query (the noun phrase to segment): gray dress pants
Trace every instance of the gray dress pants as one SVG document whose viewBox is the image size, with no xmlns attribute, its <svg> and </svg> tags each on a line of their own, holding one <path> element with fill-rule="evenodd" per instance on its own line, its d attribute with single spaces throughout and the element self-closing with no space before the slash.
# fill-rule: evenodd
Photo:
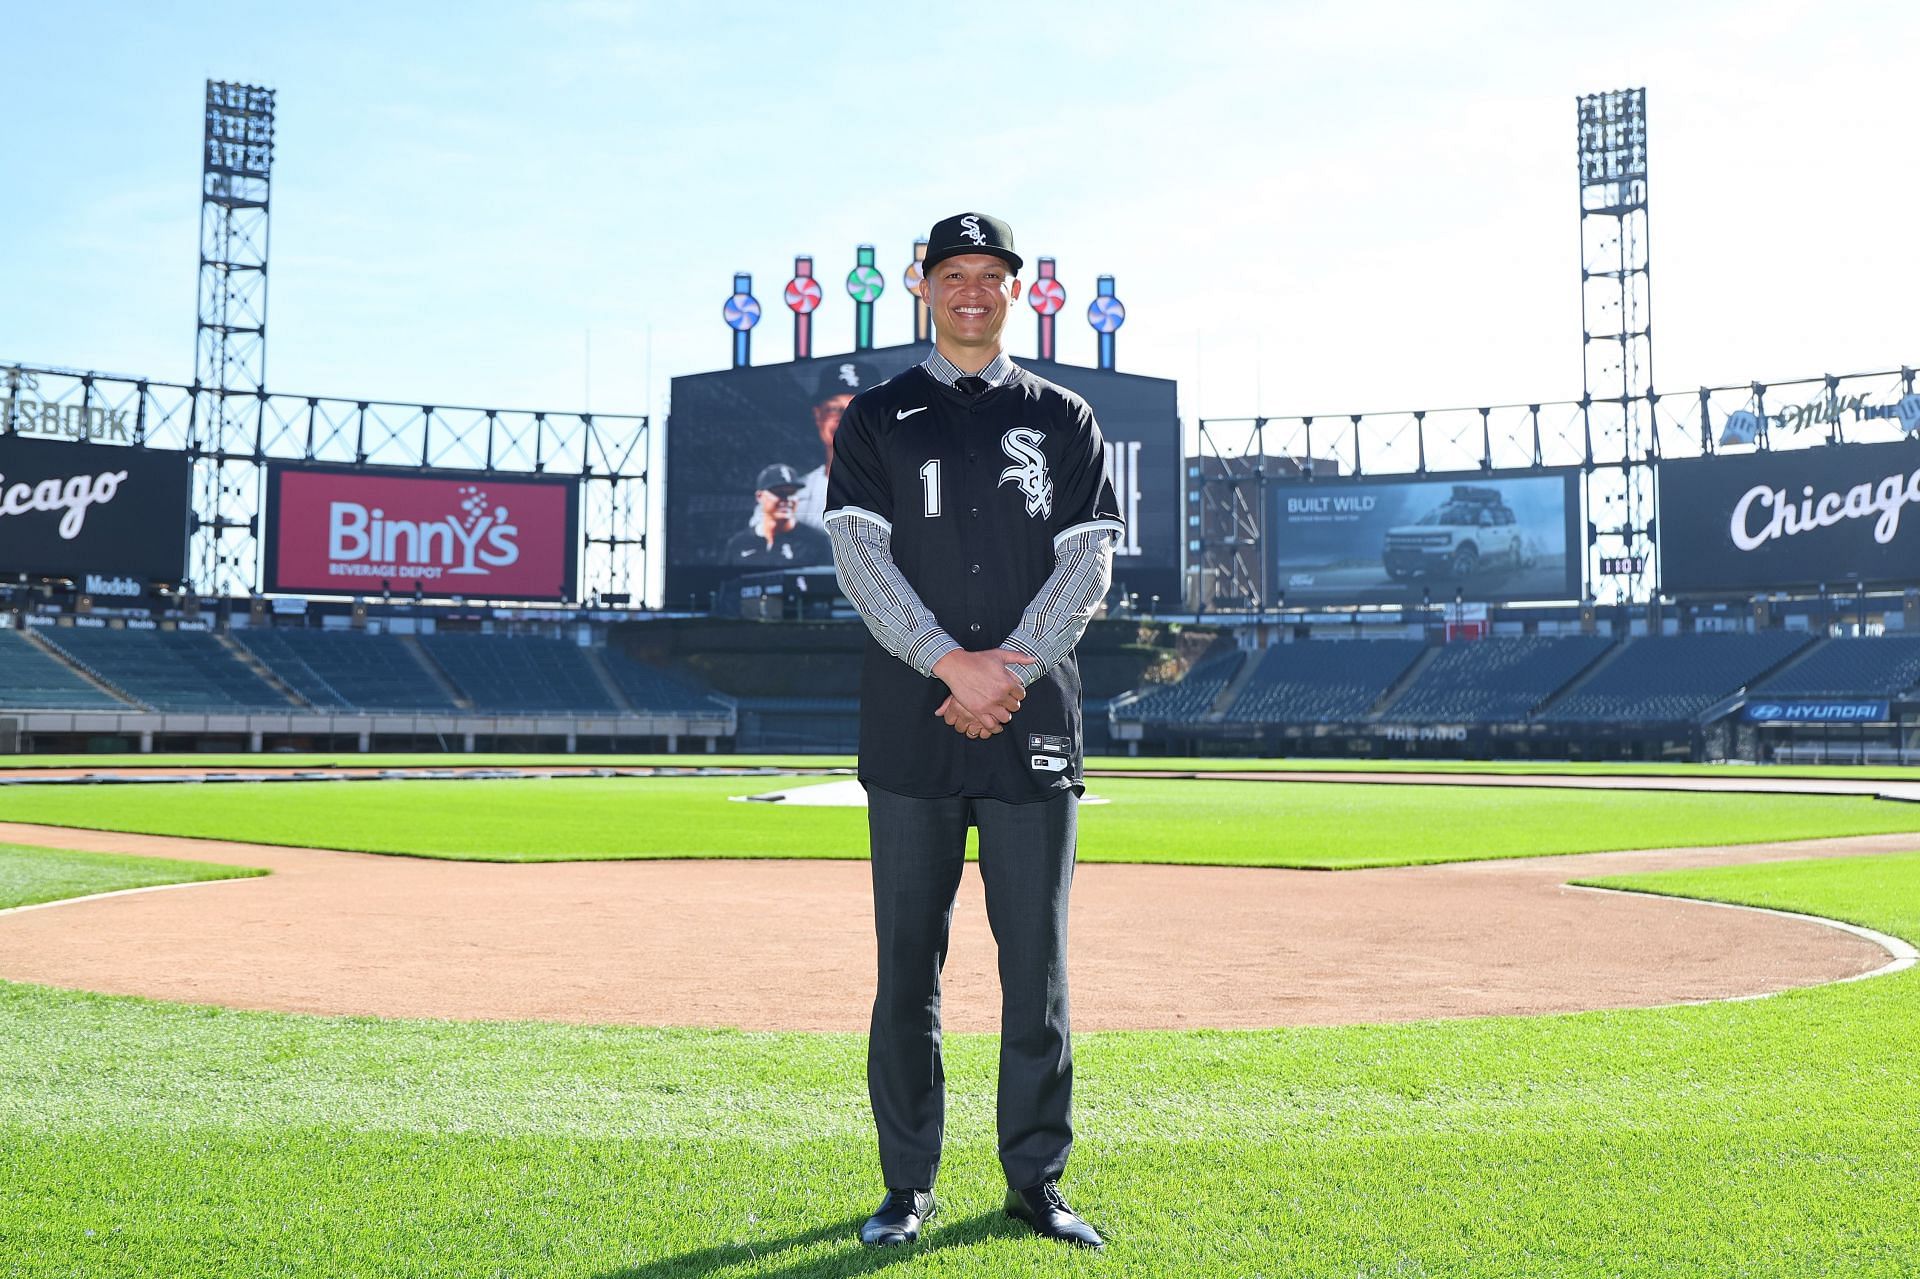
<svg viewBox="0 0 1920 1279">
<path fill-rule="evenodd" d="M 1068 899 L 1075 861 L 1077 797 L 1069 791 L 1042 802 L 1015 804 L 984 798 L 912 798 L 867 786 L 878 957 L 878 984 L 869 1040 L 868 1078 L 884 1181 L 888 1187 L 932 1188 L 937 1177 L 944 1126 L 944 1086 L 940 1013 L 941 979 L 969 824 L 980 828 L 980 864 L 990 925 L 997 944 L 1002 1006 L 997 1107 L 999 1157 L 1010 1187 L 1026 1187 L 1062 1175 L 1071 1146 L 1071 1057 L 1067 970 Z"/>
</svg>

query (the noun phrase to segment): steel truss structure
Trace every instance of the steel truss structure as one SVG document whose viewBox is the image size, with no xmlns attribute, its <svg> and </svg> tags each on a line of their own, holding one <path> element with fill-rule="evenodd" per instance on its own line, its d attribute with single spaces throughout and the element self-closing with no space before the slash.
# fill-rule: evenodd
<svg viewBox="0 0 1920 1279">
<path fill-rule="evenodd" d="M 267 268 L 275 92 L 261 87 L 208 80 L 206 84 L 195 363 L 195 385 L 220 392 L 210 403 L 206 427 L 217 452 L 239 449 L 249 432 L 247 404 L 266 387 Z M 206 536 L 198 539 L 195 576 L 208 582 L 224 579 L 245 553 L 249 518 L 239 491 L 241 476 L 216 463 L 196 466 L 192 483 Z"/>
<path fill-rule="evenodd" d="M 1262 534 L 1268 508 L 1267 485 L 1297 478 L 1323 482 L 1329 475 L 1390 478 L 1466 472 L 1516 472 L 1545 467 L 1579 467 L 1583 475 L 1587 597 L 1598 604 L 1645 603 L 1658 595 L 1657 560 L 1634 570 L 1601 525 L 1626 487 L 1654 496 L 1660 459 L 1920 437 L 1920 396 L 1912 366 L 1892 370 L 1700 389 L 1690 394 L 1630 396 L 1635 415 L 1595 415 L 1584 400 L 1356 415 L 1201 419 L 1199 426 L 1202 455 L 1188 471 L 1189 556 L 1204 590 L 1195 604 L 1208 609 L 1272 608 L 1277 599 L 1268 586 Z M 1644 423 L 1644 436 L 1632 437 L 1632 416 Z"/>
<path fill-rule="evenodd" d="M 182 385 L 52 368 L 0 366 L 0 433 L 185 451 L 193 465 L 193 530 L 185 584 L 205 594 L 252 594 L 261 588 L 265 466 L 276 459 L 341 465 L 574 476 L 582 481 L 581 519 L 585 543 L 579 587 L 582 599 L 625 604 L 645 588 L 649 418 L 642 416 L 430 406 Z"/>
<path fill-rule="evenodd" d="M 1654 497 L 1650 469 L 1629 464 L 1649 455 L 1653 386 L 1646 108 L 1644 88 L 1591 94 L 1576 100 L 1582 315 L 1583 389 L 1581 405 L 1589 436 L 1619 444 L 1618 456 L 1603 454 L 1603 463 L 1619 466 L 1588 474 L 1588 513 L 1594 554 L 1626 571 L 1611 574 L 1628 597 L 1644 598 L 1651 589 L 1654 566 Z"/>
</svg>

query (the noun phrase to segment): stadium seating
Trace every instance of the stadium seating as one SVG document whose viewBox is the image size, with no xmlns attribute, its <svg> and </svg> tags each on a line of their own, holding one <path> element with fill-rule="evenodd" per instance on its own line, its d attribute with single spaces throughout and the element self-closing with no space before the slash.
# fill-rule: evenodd
<svg viewBox="0 0 1920 1279">
<path fill-rule="evenodd" d="M 620 711 L 579 645 L 564 640 L 534 637 L 510 637 L 479 634 L 443 633 L 421 637 L 421 646 L 479 712 L 513 714 L 550 712 L 616 714 Z"/>
<path fill-rule="evenodd" d="M 1602 655 L 1612 641 L 1598 636 L 1498 637 L 1451 643 L 1440 649 L 1380 717 L 1385 721 L 1405 723 L 1511 723 L 1523 720 L 1534 709 Z"/>
<path fill-rule="evenodd" d="M 1258 665 L 1225 717 L 1230 721 L 1260 723 L 1333 723 L 1360 720 L 1426 648 L 1422 640 L 1312 640 L 1271 646 L 1261 656 Z"/>
<path fill-rule="evenodd" d="M 1809 642 L 1806 634 L 1773 631 L 1750 634 L 1693 634 L 1630 639 L 1614 658 L 1540 715 L 1541 720 L 1557 722 L 1680 722 L 1694 719 L 1722 699 L 1753 683 Z"/>
<path fill-rule="evenodd" d="M 64 627 L 43 629 L 39 635 L 78 665 L 147 706 L 163 711 L 217 713 L 293 710 L 295 705 L 245 666 L 209 632 Z"/>
<path fill-rule="evenodd" d="M 234 638 L 316 709 L 327 711 L 430 711 L 447 714 L 457 707 L 400 638 L 394 636 L 288 627 L 235 630 Z"/>
<path fill-rule="evenodd" d="M 1802 658 L 1754 688 L 1751 692 L 1771 696 L 1886 697 L 1901 694 L 1920 685 L 1920 636 L 1838 637 L 1817 645 Z"/>
<path fill-rule="evenodd" d="M 1115 707 L 1112 713 L 1116 719 L 1148 722 L 1179 723 L 1199 720 L 1210 712 L 1214 703 L 1240 669 L 1247 655 L 1236 650 L 1206 659 L 1196 665 L 1178 682 L 1152 690 L 1136 701 Z"/>
<path fill-rule="evenodd" d="M 710 713 L 723 711 L 726 707 L 718 699 L 659 669 L 636 661 L 610 647 L 603 652 L 604 665 L 616 685 L 635 711 L 661 713 Z"/>
<path fill-rule="evenodd" d="M 0 709 L 21 710 L 51 710 L 134 709 L 89 683 L 68 666 L 42 651 L 21 634 L 11 630 L 0 630 Z"/>
</svg>

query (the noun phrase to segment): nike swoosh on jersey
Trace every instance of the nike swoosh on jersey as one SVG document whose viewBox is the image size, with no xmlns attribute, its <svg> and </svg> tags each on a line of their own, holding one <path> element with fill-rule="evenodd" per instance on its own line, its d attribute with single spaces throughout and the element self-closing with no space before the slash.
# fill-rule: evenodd
<svg viewBox="0 0 1920 1279">
<path fill-rule="evenodd" d="M 925 411 L 928 406 L 920 406 L 915 408 L 899 410 L 896 413 L 896 420 L 903 420 L 918 412 Z"/>
</svg>

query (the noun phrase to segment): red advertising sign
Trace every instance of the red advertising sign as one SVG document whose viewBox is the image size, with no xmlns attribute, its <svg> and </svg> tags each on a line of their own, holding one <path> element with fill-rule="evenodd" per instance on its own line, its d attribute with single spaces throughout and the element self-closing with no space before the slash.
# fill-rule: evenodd
<svg viewBox="0 0 1920 1279">
<path fill-rule="evenodd" d="M 455 474 L 274 464 L 268 470 L 266 591 L 366 595 L 386 590 L 411 595 L 417 586 L 426 596 L 559 601 L 574 599 L 579 540 L 577 481 L 477 473 Z"/>
</svg>

